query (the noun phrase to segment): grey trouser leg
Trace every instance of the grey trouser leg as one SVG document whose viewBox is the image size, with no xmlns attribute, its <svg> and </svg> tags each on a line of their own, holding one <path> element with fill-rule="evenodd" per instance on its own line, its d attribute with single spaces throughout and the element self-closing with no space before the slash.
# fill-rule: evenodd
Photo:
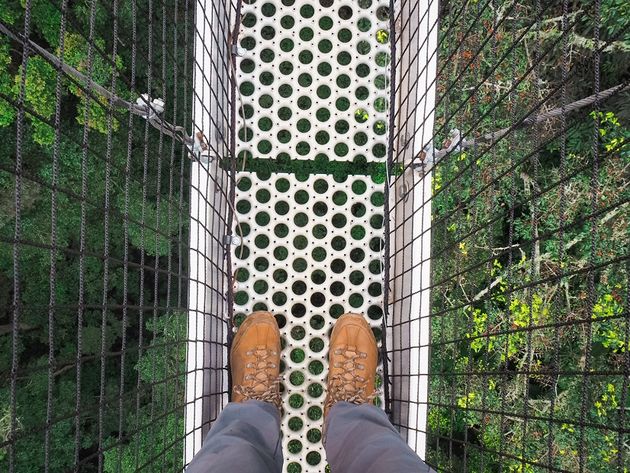
<svg viewBox="0 0 630 473">
<path fill-rule="evenodd" d="M 259 401 L 248 401 L 243 403 L 229 403 L 219 416 L 206 437 L 202 447 L 186 469 L 186 473 L 224 473 L 228 472 L 259 473 L 281 473 L 283 461 L 280 431 L 280 415 L 278 410 L 274 405 Z"/>
<path fill-rule="evenodd" d="M 345 402 L 338 402 L 331 409 L 327 419 L 325 442 L 327 457 L 332 473 L 434 473 L 403 440 L 399 433 L 393 427 L 384 411 L 370 404 L 356 405 Z"/>
</svg>

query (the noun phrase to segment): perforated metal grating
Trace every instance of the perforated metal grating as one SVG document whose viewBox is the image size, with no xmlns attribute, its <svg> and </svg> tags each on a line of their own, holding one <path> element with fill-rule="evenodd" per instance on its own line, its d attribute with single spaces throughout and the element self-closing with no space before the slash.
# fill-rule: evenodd
<svg viewBox="0 0 630 473">
<path fill-rule="evenodd" d="M 326 460 L 321 442 L 322 416 L 327 370 L 328 337 L 337 317 L 348 311 L 366 313 L 380 342 L 383 311 L 382 279 L 384 162 L 386 158 L 389 80 L 389 4 L 363 0 L 356 2 L 336 2 L 326 0 L 314 4 L 289 0 L 265 2 L 251 0 L 243 2 L 237 68 L 239 94 L 237 158 L 274 160 L 277 170 L 294 173 L 239 173 L 235 207 L 241 225 L 234 232 L 243 237 L 243 247 L 235 247 L 232 259 L 238 282 L 235 294 L 235 321 L 237 326 L 250 311 L 268 309 L 275 313 L 283 334 L 283 386 L 286 411 L 283 419 L 285 470 L 290 473 L 323 471 Z M 335 172 L 336 161 L 357 164 L 376 163 L 383 168 L 374 178 Z M 329 162 L 331 174 L 308 174 Z M 320 167 L 304 167 L 309 160 Z"/>
<path fill-rule="evenodd" d="M 243 236 L 244 246 L 235 248 L 234 261 L 238 284 L 235 295 L 237 325 L 252 311 L 270 309 L 275 313 L 283 335 L 282 365 L 285 412 L 283 420 L 285 463 L 286 471 L 321 471 L 325 459 L 321 442 L 322 416 L 327 370 L 328 337 L 336 319 L 345 312 L 352 311 L 367 314 L 377 339 L 381 341 L 382 297 L 381 255 L 383 230 L 383 185 L 374 183 L 369 177 L 351 176 L 343 182 L 336 182 L 327 175 L 313 175 L 301 181 L 292 174 L 274 174 L 267 180 L 262 180 L 252 173 L 244 173 L 240 180 L 236 206 L 240 224 L 234 231 Z"/>
<path fill-rule="evenodd" d="M 239 89 L 244 101 L 246 123 L 239 122 L 239 155 L 241 159 L 247 152 L 256 157 L 279 159 L 365 161 L 384 161 L 386 154 L 386 141 L 390 62 L 388 20 L 388 3 L 365 0 L 354 2 L 323 0 L 314 4 L 289 0 L 267 2 L 246 0 L 243 6 L 238 71 Z"/>
</svg>

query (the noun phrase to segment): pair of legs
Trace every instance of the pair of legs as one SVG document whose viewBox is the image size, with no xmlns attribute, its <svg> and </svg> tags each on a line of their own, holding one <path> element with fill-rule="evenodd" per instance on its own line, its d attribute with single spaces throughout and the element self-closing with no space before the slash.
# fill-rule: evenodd
<svg viewBox="0 0 630 473">
<path fill-rule="evenodd" d="M 376 341 L 369 325 L 361 315 L 347 314 L 339 319 L 331 335 L 329 357 L 328 390 L 324 408 L 324 445 L 332 473 L 402 473 L 433 472 L 406 444 L 392 425 L 383 411 L 372 404 L 375 394 L 375 382 L 378 353 Z M 249 316 L 239 329 L 231 350 L 231 363 L 234 388 L 231 401 L 220 415 L 207 436 L 201 449 L 187 468 L 188 473 L 246 472 L 251 473 L 281 473 L 283 462 L 280 427 L 281 398 L 279 388 L 280 336 L 275 319 L 268 312 L 258 312 Z"/>
</svg>

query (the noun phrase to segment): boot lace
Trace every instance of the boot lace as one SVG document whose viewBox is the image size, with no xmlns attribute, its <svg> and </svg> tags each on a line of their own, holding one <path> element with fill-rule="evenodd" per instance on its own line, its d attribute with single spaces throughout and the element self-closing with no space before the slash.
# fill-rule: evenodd
<svg viewBox="0 0 630 473">
<path fill-rule="evenodd" d="M 358 374 L 359 371 L 365 370 L 365 366 L 360 361 L 367 358 L 367 353 L 355 351 L 354 347 L 343 346 L 335 349 L 334 355 L 341 356 L 341 361 L 335 361 L 334 367 L 343 369 L 329 380 L 328 393 L 325 403 L 325 407 L 327 411 L 337 402 L 343 401 L 355 404 L 361 404 L 371 402 L 379 396 L 376 391 L 371 394 L 366 393 L 368 386 L 368 379 Z"/>
<path fill-rule="evenodd" d="M 256 369 L 255 373 L 246 374 L 244 380 L 247 384 L 238 385 L 234 386 L 234 392 L 242 396 L 244 401 L 251 400 L 257 400 L 272 403 L 280 410 L 282 410 L 282 401 L 280 393 L 280 377 L 275 377 L 270 374 L 270 370 L 276 370 L 277 364 L 269 358 L 277 356 L 277 352 L 273 350 L 263 349 L 257 349 L 246 352 L 246 356 L 252 356 L 256 359 L 245 366 L 249 369 Z M 261 387 L 264 389 L 256 389 Z"/>
</svg>

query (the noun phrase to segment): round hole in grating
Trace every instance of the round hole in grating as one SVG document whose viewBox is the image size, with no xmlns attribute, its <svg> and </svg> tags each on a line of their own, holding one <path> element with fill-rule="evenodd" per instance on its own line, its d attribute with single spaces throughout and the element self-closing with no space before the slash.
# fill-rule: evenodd
<svg viewBox="0 0 630 473">
<path fill-rule="evenodd" d="M 266 48 L 261 51 L 260 56 L 263 62 L 269 63 L 273 61 L 275 57 L 275 53 L 272 49 Z"/>
<path fill-rule="evenodd" d="M 365 100 L 369 97 L 369 92 L 367 88 L 362 86 L 358 87 L 355 91 L 355 95 L 358 100 Z"/>
<path fill-rule="evenodd" d="M 369 116 L 368 112 L 364 109 L 360 108 L 355 111 L 355 112 L 354 116 L 357 123 L 364 123 L 368 120 Z"/>
<path fill-rule="evenodd" d="M 292 305 L 291 311 L 292 315 L 299 318 L 299 317 L 303 317 L 306 313 L 306 309 L 304 305 L 300 303 L 299 303 Z"/>
<path fill-rule="evenodd" d="M 298 107 L 302 110 L 306 110 L 310 108 L 312 104 L 312 102 L 310 98 L 306 96 L 302 96 L 298 98 L 298 103 L 297 101 Z"/>
<path fill-rule="evenodd" d="M 340 134 L 344 134 L 348 132 L 350 126 L 346 120 L 338 120 L 335 124 L 335 131 Z"/>
<path fill-rule="evenodd" d="M 377 252 L 381 251 L 382 248 L 384 248 L 384 242 L 381 238 L 375 237 L 371 239 L 369 244 L 370 248 L 373 252 Z"/>
<path fill-rule="evenodd" d="M 301 141 L 297 143 L 296 147 L 296 151 L 299 155 L 303 156 L 307 155 L 310 151 L 310 145 L 305 141 Z"/>
<path fill-rule="evenodd" d="M 354 193 L 360 195 L 366 192 L 367 186 L 364 181 L 358 180 L 357 180 L 352 183 L 352 189 Z"/>
<path fill-rule="evenodd" d="M 287 225 L 283 224 L 277 224 L 274 229 L 274 233 L 277 237 L 281 238 L 285 238 L 288 234 L 289 230 Z"/>
<path fill-rule="evenodd" d="M 253 37 L 249 36 L 244 38 L 241 41 L 241 46 L 247 50 L 253 50 L 256 44 L 256 40 Z"/>
<path fill-rule="evenodd" d="M 285 52 L 290 52 L 294 47 L 294 43 L 292 39 L 288 38 L 285 38 L 281 40 L 280 45 L 281 50 Z"/>
<path fill-rule="evenodd" d="M 310 121 L 307 119 L 299 119 L 297 123 L 297 127 L 298 131 L 304 133 L 309 131 L 311 127 Z"/>
<path fill-rule="evenodd" d="M 299 227 L 303 227 L 307 225 L 309 220 L 308 216 L 304 213 L 300 212 L 301 213 L 296 214 L 294 218 L 294 223 Z"/>
<path fill-rule="evenodd" d="M 309 199 L 309 195 L 307 191 L 303 190 L 299 190 L 294 194 L 294 198 L 297 203 L 301 205 L 306 204 Z"/>
<path fill-rule="evenodd" d="M 386 122 L 382 120 L 379 120 L 375 122 L 373 126 L 373 130 L 376 135 L 383 135 L 385 134 L 387 130 L 387 126 Z"/>
<path fill-rule="evenodd" d="M 352 261 L 356 263 L 360 262 L 364 259 L 365 255 L 365 253 L 362 249 L 358 248 L 354 248 L 350 253 L 350 257 Z"/>
<path fill-rule="evenodd" d="M 326 192 L 328 189 L 328 183 L 323 179 L 317 179 L 314 183 L 313 187 L 316 192 L 321 194 Z"/>
<path fill-rule="evenodd" d="M 256 16 L 251 13 L 248 13 L 243 17 L 242 22 L 243 26 L 247 28 L 251 28 L 252 27 L 256 24 L 257 20 Z"/>
<path fill-rule="evenodd" d="M 249 277 L 249 271 L 245 268 L 237 268 L 236 272 L 237 276 L 237 281 L 241 282 L 245 282 Z"/>
<path fill-rule="evenodd" d="M 288 441 L 288 443 L 287 448 L 289 452 L 294 454 L 299 453 L 302 449 L 302 444 L 299 440 L 295 439 Z M 299 406 L 291 406 L 294 407 L 301 407 Z"/>
<path fill-rule="evenodd" d="M 239 291 L 235 293 L 235 303 L 238 305 L 244 305 L 248 302 L 249 298 L 249 296 L 246 291 Z"/>
<path fill-rule="evenodd" d="M 299 61 L 303 64 L 310 64 L 313 60 L 313 54 L 308 50 L 304 50 L 300 52 L 298 57 Z"/>
<path fill-rule="evenodd" d="M 274 318 L 275 318 L 278 325 L 278 327 L 282 329 L 286 324 L 286 318 L 284 315 L 280 314 L 274 314 Z M 286 341 L 283 337 L 284 346 L 286 346 Z"/>
<path fill-rule="evenodd" d="M 243 59 L 245 60 L 241 61 L 240 68 L 244 73 L 248 74 L 253 72 L 255 68 L 255 62 L 250 59 Z"/>
<path fill-rule="evenodd" d="M 255 244 L 257 248 L 262 248 L 260 249 L 267 248 L 269 245 L 269 237 L 266 235 L 258 235 L 254 240 L 254 244 Z"/>
<path fill-rule="evenodd" d="M 370 224 L 374 229 L 378 229 L 382 228 L 383 224 L 383 216 L 379 214 L 375 214 L 377 215 L 373 215 L 370 219 Z"/>
<path fill-rule="evenodd" d="M 388 65 L 390 61 L 390 56 L 388 53 L 381 51 L 376 54 L 375 59 L 376 64 L 381 67 L 384 67 Z"/>
<path fill-rule="evenodd" d="M 293 269 L 297 272 L 301 272 L 305 271 L 307 267 L 307 263 L 305 259 L 301 258 L 298 258 L 294 260 L 292 265 Z"/>
<path fill-rule="evenodd" d="M 267 305 L 265 303 L 261 302 L 254 304 L 253 309 L 252 307 L 253 312 L 260 311 L 267 311 L 268 309 Z"/>
<path fill-rule="evenodd" d="M 276 33 L 275 28 L 269 25 L 265 26 L 261 29 L 261 37 L 265 40 L 271 40 L 275 37 Z"/>
<path fill-rule="evenodd" d="M 336 319 L 340 317 L 344 312 L 344 307 L 339 304 L 333 304 L 330 308 L 329 312 L 331 316 L 332 317 Z"/>
<path fill-rule="evenodd" d="M 306 237 L 302 235 L 297 235 L 293 240 L 293 244 L 296 249 L 301 250 L 305 249 L 308 245 L 308 241 Z"/>
<path fill-rule="evenodd" d="M 235 314 L 234 319 L 234 323 L 236 327 L 240 327 L 240 326 L 245 319 L 246 317 L 246 315 L 242 313 L 237 313 L 239 314 Z"/>
<path fill-rule="evenodd" d="M 321 461 L 321 457 L 320 453 L 313 451 L 306 454 L 306 460 L 309 465 L 318 465 Z"/>
<path fill-rule="evenodd" d="M 244 237 L 250 234 L 250 225 L 244 222 L 240 222 L 240 223 L 236 228 L 236 232 L 239 236 Z"/>
<path fill-rule="evenodd" d="M 347 98 L 343 97 L 341 97 L 336 100 L 336 108 L 340 111 L 347 111 L 350 105 L 350 101 Z"/>
<path fill-rule="evenodd" d="M 259 271 L 264 271 L 268 269 L 269 264 L 268 260 L 264 257 L 259 257 L 254 260 L 254 267 Z"/>
<path fill-rule="evenodd" d="M 352 215 L 356 217 L 360 217 L 364 216 L 366 212 L 366 208 L 364 204 L 360 203 L 356 203 L 352 205 L 351 210 Z"/>
<path fill-rule="evenodd" d="M 337 61 L 340 65 L 345 66 L 351 63 L 351 56 L 347 51 L 343 51 L 337 54 Z M 344 88 L 350 86 L 350 80 L 349 76 L 345 75 L 337 77 L 337 86 Z"/>
<path fill-rule="evenodd" d="M 355 134 L 353 139 L 355 144 L 360 147 L 366 144 L 368 140 L 368 137 L 366 133 L 362 132 L 359 132 Z"/>
<path fill-rule="evenodd" d="M 362 226 L 358 225 L 352 227 L 351 231 L 351 235 L 353 239 L 358 240 L 363 239 L 366 233 L 365 230 Z"/>
<path fill-rule="evenodd" d="M 247 259 L 250 253 L 250 251 L 248 247 L 244 245 L 243 246 L 239 246 L 235 253 L 237 258 L 242 259 Z"/>
<path fill-rule="evenodd" d="M 338 213 L 333 216 L 332 221 L 333 226 L 337 228 L 341 228 L 345 226 L 347 222 L 347 219 L 344 214 Z"/>
<path fill-rule="evenodd" d="M 320 239 L 324 238 L 327 234 L 327 230 L 325 226 L 321 224 L 318 224 L 313 227 L 312 231 L 315 238 Z"/>
<path fill-rule="evenodd" d="M 320 52 L 326 54 L 330 52 L 332 50 L 333 46 L 330 40 L 326 39 L 322 40 L 318 43 L 318 48 Z"/>
<path fill-rule="evenodd" d="M 371 50 L 371 46 L 369 42 L 365 40 L 362 40 L 358 42 L 356 47 L 357 51 L 360 55 L 364 55 L 368 54 Z"/>
<path fill-rule="evenodd" d="M 331 263 L 331 268 L 333 272 L 339 274 L 343 272 L 345 270 L 346 266 L 345 262 L 341 259 L 334 259 Z"/>
<path fill-rule="evenodd" d="M 321 384 L 317 383 L 313 383 L 308 386 L 307 391 L 310 397 L 315 398 L 316 398 L 320 397 L 323 393 L 323 388 Z"/>
<path fill-rule="evenodd" d="M 287 84 L 283 84 L 278 88 L 278 92 L 281 97 L 286 98 L 290 97 L 293 93 L 293 89 L 291 85 Z"/>
<path fill-rule="evenodd" d="M 294 348 L 290 353 L 290 359 L 295 363 L 300 363 L 304 361 L 305 357 L 305 353 L 303 349 L 299 348 Z"/>
<path fill-rule="evenodd" d="M 371 196 L 370 200 L 373 206 L 380 206 L 384 205 L 384 196 L 383 192 L 377 191 L 371 195 Z M 382 220 L 382 214 L 380 217 L 381 217 Z"/>
<path fill-rule="evenodd" d="M 337 236 L 332 239 L 331 244 L 332 248 L 337 251 L 339 251 L 343 250 L 346 246 L 346 239 L 340 236 Z"/>
<path fill-rule="evenodd" d="M 337 36 L 338 36 L 339 41 L 345 43 L 349 42 L 352 38 L 352 33 L 349 29 L 345 28 L 341 28 L 343 29 L 340 29 Z"/>
<path fill-rule="evenodd" d="M 344 293 L 345 289 L 345 285 L 341 282 L 340 281 L 336 281 L 332 283 L 330 287 L 330 291 L 333 296 L 340 296 Z"/>
<path fill-rule="evenodd" d="M 342 74 L 338 76 L 337 77 L 337 87 L 341 88 L 342 89 L 346 89 L 351 86 L 350 85 L 351 81 L 350 78 L 351 77 L 346 74 Z"/>
<path fill-rule="evenodd" d="M 312 293 L 310 300 L 312 305 L 316 307 L 320 307 L 324 305 L 325 301 L 325 296 L 321 293 L 314 293 L 313 295 Z"/>
<path fill-rule="evenodd" d="M 310 320 L 310 325 L 313 329 L 318 330 L 322 329 L 325 325 L 325 319 L 320 315 L 314 315 Z"/>
<path fill-rule="evenodd" d="M 247 104 L 242 107 L 243 108 L 239 107 L 238 112 L 239 116 L 243 119 L 243 111 L 246 119 L 250 119 L 253 115 L 254 110 L 252 106 Z"/>
<path fill-rule="evenodd" d="M 258 151 L 262 154 L 267 154 L 271 152 L 272 147 L 271 143 L 267 140 L 262 140 L 258 143 L 257 147 Z"/>
<path fill-rule="evenodd" d="M 273 104 L 273 99 L 270 95 L 266 94 L 263 94 L 259 99 L 259 105 L 263 108 L 270 108 Z"/>
<path fill-rule="evenodd" d="M 373 320 L 377 320 L 381 318 L 383 315 L 383 311 L 381 307 L 379 306 L 373 305 L 368 308 L 368 309 L 367 313 L 369 318 Z"/>
<path fill-rule="evenodd" d="M 322 410 L 320 407 L 316 406 L 312 406 L 308 408 L 307 413 L 307 417 L 311 420 L 316 421 L 322 418 Z"/>
<path fill-rule="evenodd" d="M 313 360 L 315 361 L 310 362 L 308 366 L 308 369 L 310 373 L 314 375 L 318 375 L 322 373 L 324 369 L 323 363 L 322 362 L 318 360 Z"/>
<path fill-rule="evenodd" d="M 368 287 L 368 292 L 372 297 L 376 297 L 381 295 L 382 293 L 382 286 L 381 284 L 377 282 L 372 282 Z"/>
<path fill-rule="evenodd" d="M 292 284 L 292 290 L 294 294 L 299 295 L 303 295 L 306 291 L 307 287 L 305 283 L 302 281 L 297 281 Z"/>
<path fill-rule="evenodd" d="M 375 35 L 376 39 L 379 44 L 387 44 L 389 41 L 389 31 L 384 29 L 379 29 L 376 33 Z"/>
<path fill-rule="evenodd" d="M 287 473 L 302 473 L 302 467 L 299 463 L 295 462 L 292 462 L 287 465 Z"/>
<path fill-rule="evenodd" d="M 316 142 L 321 145 L 327 144 L 330 138 L 329 135 L 325 130 L 324 132 L 323 130 L 316 133 L 315 138 Z"/>
<path fill-rule="evenodd" d="M 273 123 L 271 119 L 267 117 L 261 117 L 258 122 L 258 126 L 261 131 L 267 131 L 271 129 L 273 125 Z"/>
<path fill-rule="evenodd" d="M 330 17 L 326 16 L 324 16 L 320 18 L 318 23 L 320 28 L 321 29 L 325 31 L 329 30 L 331 29 L 333 25 L 333 21 Z"/>
<path fill-rule="evenodd" d="M 371 27 L 371 22 L 368 18 L 364 17 L 363 17 L 358 20 L 357 25 L 359 31 L 364 32 L 368 31 Z"/>
<path fill-rule="evenodd" d="M 353 13 L 353 11 L 351 7 L 343 5 L 339 10 L 338 13 L 340 18 L 344 20 L 348 20 L 352 17 Z"/>
<path fill-rule="evenodd" d="M 317 353 L 321 352 L 324 348 L 325 345 L 323 340 L 321 338 L 315 337 L 316 338 L 312 338 L 309 342 L 309 347 L 312 352 Z M 323 369 L 323 364 L 322 366 L 322 371 Z"/>
<path fill-rule="evenodd" d="M 281 178 L 277 180 L 275 185 L 276 189 L 280 192 L 286 192 L 290 188 L 290 184 L 288 180 L 284 178 Z"/>
<path fill-rule="evenodd" d="M 369 269 L 372 274 L 380 274 L 382 270 L 381 263 L 381 261 L 377 260 L 372 260 L 369 264 Z"/>
<path fill-rule="evenodd" d="M 272 301 L 276 306 L 280 306 L 284 305 L 287 301 L 287 297 L 284 293 L 280 292 L 275 292 L 272 297 Z"/>
<path fill-rule="evenodd" d="M 347 155 L 349 150 L 348 146 L 344 143 L 339 143 L 335 145 L 334 151 L 336 155 L 341 157 Z"/>
<path fill-rule="evenodd" d="M 245 200 L 241 200 L 237 202 L 236 208 L 239 213 L 243 214 L 248 213 L 251 209 L 251 204 L 249 201 Z"/>
<path fill-rule="evenodd" d="M 349 279 L 352 284 L 357 285 L 362 284 L 364 280 L 364 276 L 362 272 L 360 271 L 354 271 L 350 273 Z"/>
<path fill-rule="evenodd" d="M 385 157 L 386 153 L 386 147 L 383 143 L 378 143 L 373 146 L 372 150 L 372 154 L 377 158 L 381 158 Z"/>
<path fill-rule="evenodd" d="M 380 342 L 382 338 L 382 331 L 380 328 L 376 327 L 372 327 L 372 331 L 378 343 L 379 342 Z"/>
<path fill-rule="evenodd" d="M 295 22 L 292 16 L 288 15 L 286 15 L 281 18 L 280 23 L 283 28 L 288 29 L 292 28 L 294 26 Z"/>
<path fill-rule="evenodd" d="M 276 12 L 276 6 L 271 3 L 266 3 L 262 5 L 261 10 L 262 14 L 265 16 L 269 17 L 273 16 Z"/>
<path fill-rule="evenodd" d="M 263 211 L 264 212 L 258 212 L 255 217 L 255 220 L 258 225 L 264 226 L 268 224 L 270 220 L 270 217 L 268 213 Z"/>
<path fill-rule="evenodd" d="M 328 209 L 327 205 L 323 202 L 316 202 L 313 207 L 313 212 L 315 215 L 320 217 L 325 215 L 327 213 Z"/>
<path fill-rule="evenodd" d="M 332 70 L 332 69 L 331 65 L 327 62 L 323 62 L 318 65 L 317 70 L 317 71 L 321 76 L 325 77 L 331 74 Z"/>
<path fill-rule="evenodd" d="M 292 71 L 293 73 L 293 64 L 289 61 L 284 61 L 280 63 L 279 68 L 280 72 L 285 75 L 291 74 Z"/>
<path fill-rule="evenodd" d="M 374 103 L 374 107 L 377 112 L 383 113 L 387 111 L 388 106 L 388 102 L 385 98 L 381 97 L 379 97 L 375 99 Z"/>
<path fill-rule="evenodd" d="M 325 273 L 321 270 L 315 270 L 311 275 L 311 280 L 316 284 L 323 284 L 326 278 L 326 277 Z"/>
<path fill-rule="evenodd" d="M 282 4 L 286 6 L 292 6 L 295 2 L 295 0 L 282 0 Z"/>
<path fill-rule="evenodd" d="M 281 215 L 285 215 L 288 213 L 289 209 L 289 204 L 284 201 L 280 201 L 275 204 L 274 209 L 277 214 Z"/>
<path fill-rule="evenodd" d="M 301 326 L 296 326 L 291 329 L 291 337 L 295 340 L 301 340 L 305 337 L 306 333 L 306 330 Z"/>
<path fill-rule="evenodd" d="M 363 296 L 357 293 L 353 293 L 355 294 L 351 294 L 348 300 L 349 305 L 354 308 L 358 308 L 362 306 L 364 300 Z"/>
<path fill-rule="evenodd" d="M 370 73 L 370 68 L 367 64 L 363 63 L 357 65 L 356 70 L 357 75 L 362 78 L 367 77 Z M 368 94 L 366 94 L 365 97 L 359 99 L 361 100 L 365 100 L 366 99 Z"/>
<path fill-rule="evenodd" d="M 325 259 L 327 254 L 325 249 L 321 247 L 317 247 L 313 249 L 312 254 L 312 258 L 317 262 L 321 262 Z"/>
<path fill-rule="evenodd" d="M 390 12 L 389 7 L 385 6 L 381 6 L 377 8 L 376 13 L 377 19 L 380 21 L 385 21 L 389 19 Z"/>
<path fill-rule="evenodd" d="M 284 247 L 278 247 L 274 249 L 274 257 L 278 260 L 282 261 L 286 259 L 288 256 L 288 250 Z"/>
<path fill-rule="evenodd" d="M 314 14 L 314 9 L 312 5 L 307 4 L 307 5 L 302 6 L 300 9 L 300 15 L 305 18 L 311 18 Z"/>
<path fill-rule="evenodd" d="M 268 284 L 266 281 L 262 280 L 256 280 L 253 287 L 255 292 L 258 294 L 263 294 L 267 292 L 268 288 Z"/>
<path fill-rule="evenodd" d="M 321 431 L 318 429 L 313 428 L 315 429 L 309 429 L 306 436 L 308 441 L 312 443 L 316 443 L 320 441 L 322 436 Z"/>
<path fill-rule="evenodd" d="M 304 383 L 305 378 L 303 373 L 300 371 L 294 371 L 290 374 L 289 379 L 290 383 L 295 386 L 299 386 Z"/>
<path fill-rule="evenodd" d="M 366 163 L 367 165 L 367 159 L 362 155 L 356 155 L 353 159 L 353 163 L 354 163 L 358 166 L 364 166 Z"/>
<path fill-rule="evenodd" d="M 372 0 L 359 0 L 358 3 L 361 8 L 366 9 L 370 8 L 370 7 L 372 4 Z"/>
<path fill-rule="evenodd" d="M 332 195 L 333 203 L 336 205 L 342 205 L 346 203 L 347 199 L 347 194 L 343 191 L 337 191 Z"/>
<path fill-rule="evenodd" d="M 303 426 L 303 422 L 301 418 L 297 417 L 291 417 L 288 422 L 289 429 L 293 431 L 297 431 L 301 430 Z"/>
<path fill-rule="evenodd" d="M 320 122 L 327 122 L 330 117 L 330 112 L 328 109 L 324 108 L 319 108 L 321 109 L 318 109 L 316 114 L 317 118 Z"/>
<path fill-rule="evenodd" d="M 274 83 L 274 78 L 273 74 L 267 71 L 260 73 L 259 80 L 262 85 L 266 85 L 268 86 Z"/>
<path fill-rule="evenodd" d="M 270 199 L 271 195 L 269 191 L 265 189 L 260 189 L 260 190 L 256 192 L 256 200 L 261 203 L 267 203 Z"/>
<path fill-rule="evenodd" d="M 317 96 L 321 99 L 327 99 L 331 94 L 331 88 L 325 85 L 322 85 L 317 88 Z"/>
<path fill-rule="evenodd" d="M 311 85 L 312 83 L 312 78 L 310 74 L 306 73 L 303 73 L 298 76 L 298 84 L 303 87 L 307 87 Z"/>
</svg>

